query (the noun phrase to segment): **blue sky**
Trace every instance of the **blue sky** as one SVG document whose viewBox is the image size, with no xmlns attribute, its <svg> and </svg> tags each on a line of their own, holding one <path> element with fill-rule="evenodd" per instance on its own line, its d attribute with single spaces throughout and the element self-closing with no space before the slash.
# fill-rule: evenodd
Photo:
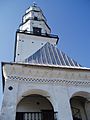
<svg viewBox="0 0 90 120">
<path fill-rule="evenodd" d="M 90 0 L 35 0 L 38 5 L 39 6 L 40 6 L 43 11 L 45 16 L 46 16 L 48 23 L 48 24 L 51 28 L 52 32 L 52 34 L 56 34 L 58 35 L 60 39 L 58 44 L 58 48 L 65 52 L 68 55 L 72 58 L 74 59 L 83 66 L 88 67 L 90 67 Z M 20 24 L 22 19 L 22 15 L 24 14 L 26 9 L 32 4 L 34 0 L 0 0 L 0 43 L 1 41 L 0 48 L 0 62 L 3 61 L 3 62 L 6 61 L 10 62 L 13 61 L 14 49 L 15 37 L 15 33 L 17 29 Z M 2 97 L 1 80 L 1 70 L 0 73 L 0 98 Z M 1 102 L 1 98 L 0 100 Z"/>
</svg>

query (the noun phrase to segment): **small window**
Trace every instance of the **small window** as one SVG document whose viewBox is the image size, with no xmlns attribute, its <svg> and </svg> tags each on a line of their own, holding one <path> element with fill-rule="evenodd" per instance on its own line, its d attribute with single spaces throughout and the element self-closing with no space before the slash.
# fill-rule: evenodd
<svg viewBox="0 0 90 120">
<path fill-rule="evenodd" d="M 41 28 L 33 27 L 33 33 L 36 35 L 41 35 Z"/>
<path fill-rule="evenodd" d="M 7 88 L 11 91 L 13 88 L 14 87 L 10 86 Z"/>
<path fill-rule="evenodd" d="M 34 17 L 34 20 L 38 20 L 38 18 L 36 17 Z"/>
</svg>

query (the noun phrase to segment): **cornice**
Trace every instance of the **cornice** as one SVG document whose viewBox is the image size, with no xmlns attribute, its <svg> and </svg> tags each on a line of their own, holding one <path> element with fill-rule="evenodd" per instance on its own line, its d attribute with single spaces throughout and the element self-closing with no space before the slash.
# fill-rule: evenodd
<svg viewBox="0 0 90 120">
<path fill-rule="evenodd" d="M 54 79 L 46 78 L 38 78 L 28 77 L 24 77 L 20 76 L 22 77 L 18 76 L 7 76 L 7 79 L 13 81 L 17 81 L 21 82 L 19 81 L 23 82 L 21 81 L 26 82 L 33 83 L 37 84 L 35 83 L 42 84 L 52 84 L 59 85 L 72 86 L 86 86 L 90 87 L 90 81 L 86 81 L 82 80 L 84 81 L 80 80 L 70 80 L 62 79 L 52 78 Z"/>
</svg>

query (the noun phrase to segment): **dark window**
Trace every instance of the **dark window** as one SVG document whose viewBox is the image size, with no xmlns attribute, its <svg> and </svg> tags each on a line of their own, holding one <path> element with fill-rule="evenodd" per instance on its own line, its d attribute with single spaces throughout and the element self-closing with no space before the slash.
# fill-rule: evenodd
<svg viewBox="0 0 90 120">
<path fill-rule="evenodd" d="M 41 35 L 41 28 L 33 27 L 33 33 L 36 35 Z"/>
<path fill-rule="evenodd" d="M 34 20 L 38 20 L 38 18 L 36 17 L 34 17 Z"/>
</svg>

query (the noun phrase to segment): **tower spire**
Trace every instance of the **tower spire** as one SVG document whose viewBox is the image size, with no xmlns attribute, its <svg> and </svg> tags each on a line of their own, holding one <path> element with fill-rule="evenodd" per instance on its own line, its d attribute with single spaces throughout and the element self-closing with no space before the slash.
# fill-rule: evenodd
<svg viewBox="0 0 90 120">
<path fill-rule="evenodd" d="M 37 6 L 36 2 L 34 0 L 33 5 L 34 7 Z"/>
<path fill-rule="evenodd" d="M 36 28 L 37 28 L 37 30 L 35 29 L 35 33 L 36 32 L 39 34 L 50 34 L 51 32 L 51 30 L 47 23 L 46 17 L 44 15 L 41 9 L 40 10 L 40 6 L 39 8 L 35 2 L 33 2 L 33 5 L 28 8 L 22 18 L 22 22 L 19 27 L 20 30 L 22 31 L 26 31 L 34 33 L 34 28 Z"/>
<path fill-rule="evenodd" d="M 43 12 L 40 7 L 39 8 L 35 2 L 33 2 L 32 6 L 29 7 L 25 12 L 25 13 L 22 18 L 22 22 L 19 27 L 19 29 L 17 33 L 17 37 L 16 39 L 17 41 L 15 51 L 15 55 L 14 60 L 20 62 L 24 61 L 25 59 L 33 54 L 38 50 L 44 45 L 48 42 L 54 45 L 58 44 L 57 43 L 58 37 L 56 36 L 51 35 L 51 30 L 47 23 L 46 17 L 44 16 Z"/>
</svg>

